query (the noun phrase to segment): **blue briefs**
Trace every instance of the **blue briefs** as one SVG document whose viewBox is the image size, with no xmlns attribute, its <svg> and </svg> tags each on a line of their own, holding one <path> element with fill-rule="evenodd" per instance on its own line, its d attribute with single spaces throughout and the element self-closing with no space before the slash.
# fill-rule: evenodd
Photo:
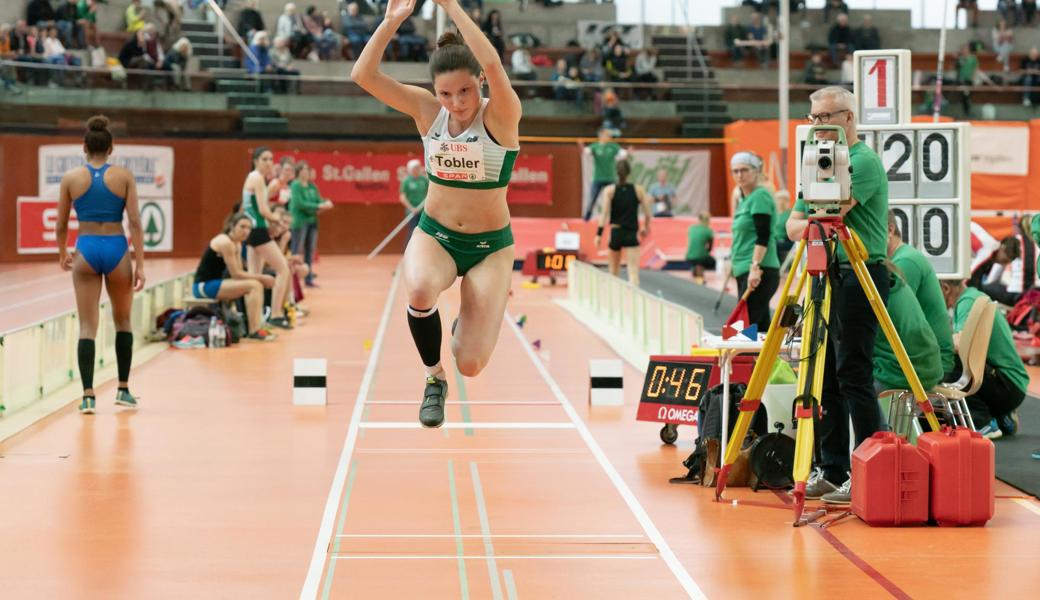
<svg viewBox="0 0 1040 600">
<path fill-rule="evenodd" d="M 76 249 L 96 273 L 100 275 L 106 275 L 112 272 L 118 265 L 128 249 L 127 239 L 122 235 L 79 235 L 76 242 Z"/>
<path fill-rule="evenodd" d="M 221 286 L 222 280 L 218 279 L 205 281 L 195 281 L 192 286 L 193 295 L 197 298 L 204 299 L 216 299 Z"/>
</svg>

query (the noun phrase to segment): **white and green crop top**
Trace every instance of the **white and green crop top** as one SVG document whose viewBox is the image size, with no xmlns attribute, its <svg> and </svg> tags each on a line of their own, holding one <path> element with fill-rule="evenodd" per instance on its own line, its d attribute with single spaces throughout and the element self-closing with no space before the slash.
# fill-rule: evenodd
<svg viewBox="0 0 1040 600">
<path fill-rule="evenodd" d="M 451 136 L 448 132 L 449 113 L 443 106 L 426 135 L 422 137 L 425 156 L 425 167 L 430 180 L 438 184 L 450 187 L 473 189 L 493 189 L 507 186 L 520 148 L 506 148 L 498 144 L 487 131 L 482 119 L 489 99 L 484 99 L 470 127 L 457 136 Z"/>
</svg>

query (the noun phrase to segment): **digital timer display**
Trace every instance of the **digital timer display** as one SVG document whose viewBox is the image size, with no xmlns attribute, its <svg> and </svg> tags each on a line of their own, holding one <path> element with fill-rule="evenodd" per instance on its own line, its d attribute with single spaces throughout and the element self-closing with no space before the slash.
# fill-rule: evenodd
<svg viewBox="0 0 1040 600">
<path fill-rule="evenodd" d="M 713 365 L 709 363 L 691 362 L 651 361 L 648 367 L 641 394 L 640 400 L 653 403 L 694 406 L 699 404 L 701 396 L 708 388 Z"/>
</svg>

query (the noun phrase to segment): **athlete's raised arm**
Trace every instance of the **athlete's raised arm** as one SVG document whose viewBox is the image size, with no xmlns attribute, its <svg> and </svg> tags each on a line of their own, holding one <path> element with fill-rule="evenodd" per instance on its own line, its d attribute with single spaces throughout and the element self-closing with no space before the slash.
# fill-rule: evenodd
<svg viewBox="0 0 1040 600">
<path fill-rule="evenodd" d="M 447 14 L 456 25 L 465 42 L 481 66 L 489 86 L 489 99 L 485 121 L 491 123 L 493 133 L 505 136 L 517 131 L 522 112 L 521 102 L 511 83 L 497 51 L 478 26 L 459 4 L 457 0 L 433 0 L 436 4 L 444 8 Z M 502 139 L 501 142 L 511 145 L 519 141 Z"/>
<path fill-rule="evenodd" d="M 425 132 L 436 117 L 440 109 L 440 105 L 429 91 L 420 87 L 400 83 L 379 70 L 380 63 L 388 45 L 403 22 L 412 14 L 416 0 L 389 0 L 384 19 L 377 28 L 352 68 L 351 79 L 363 89 L 385 104 L 412 117 L 420 131 Z"/>
</svg>

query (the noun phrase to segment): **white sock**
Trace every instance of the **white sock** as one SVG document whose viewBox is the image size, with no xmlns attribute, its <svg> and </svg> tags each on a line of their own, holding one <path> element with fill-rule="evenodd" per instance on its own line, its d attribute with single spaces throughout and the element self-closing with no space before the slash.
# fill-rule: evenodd
<svg viewBox="0 0 1040 600">
<path fill-rule="evenodd" d="M 446 380 L 445 372 L 440 362 L 435 365 L 431 366 L 425 366 L 427 376 L 431 376 L 441 380 Z"/>
</svg>

